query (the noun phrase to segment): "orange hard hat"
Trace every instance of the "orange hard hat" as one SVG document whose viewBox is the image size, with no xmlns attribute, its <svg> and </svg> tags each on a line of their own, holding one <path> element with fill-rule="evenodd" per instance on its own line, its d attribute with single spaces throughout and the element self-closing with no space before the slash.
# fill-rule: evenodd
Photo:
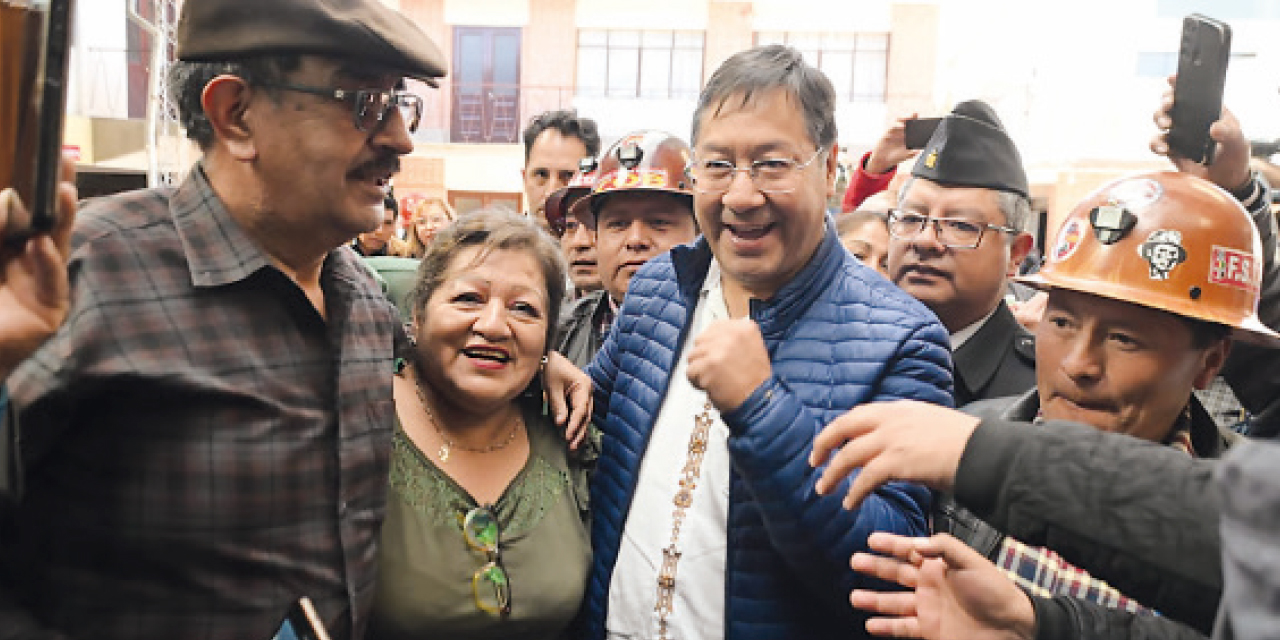
<svg viewBox="0 0 1280 640">
<path fill-rule="evenodd" d="M 1231 194 L 1207 181 L 1181 173 L 1163 172 L 1126 177 L 1105 185 L 1088 196 L 1070 212 L 1045 254 L 1045 263 L 1039 272 L 1015 280 L 1042 289 L 1061 288 L 1137 304 L 1193 319 L 1231 326 L 1237 338 L 1271 344 L 1280 336 L 1262 323 L 1257 316 L 1263 265 L 1262 244 L 1249 214 Z"/>
<path fill-rule="evenodd" d="M 595 183 L 599 165 L 596 158 L 588 156 L 581 160 L 577 171 L 566 186 L 555 191 L 547 197 L 544 207 L 544 213 L 549 226 L 556 236 L 564 235 L 565 227 L 565 222 L 570 209 L 575 202 L 590 193 Z"/>
<path fill-rule="evenodd" d="M 654 130 L 641 130 L 624 136 L 610 147 L 601 157 L 599 171 L 589 196 L 575 202 L 569 214 L 594 221 L 594 215 L 599 211 L 602 201 L 611 194 L 620 191 L 650 191 L 670 193 L 680 197 L 692 208 L 693 193 L 685 171 L 690 157 L 690 147 L 684 140 L 665 132 Z"/>
</svg>

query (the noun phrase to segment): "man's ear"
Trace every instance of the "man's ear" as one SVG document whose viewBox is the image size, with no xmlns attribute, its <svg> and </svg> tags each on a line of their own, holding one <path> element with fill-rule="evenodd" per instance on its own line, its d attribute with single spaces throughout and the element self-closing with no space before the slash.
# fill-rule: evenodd
<svg viewBox="0 0 1280 640">
<path fill-rule="evenodd" d="M 243 79 L 230 75 L 221 75 L 210 81 L 205 87 L 201 96 L 201 105 L 218 141 L 227 148 L 233 158 L 244 161 L 256 159 L 257 151 L 247 118 L 253 91 Z"/>
<path fill-rule="evenodd" d="M 1010 251 L 1010 258 L 1008 263 L 1006 277 L 1012 277 L 1018 275 L 1018 270 L 1032 249 L 1034 244 L 1034 237 L 1027 233 L 1019 233 L 1012 241 Z"/>
<path fill-rule="evenodd" d="M 825 165 L 826 171 L 826 181 L 827 187 L 826 194 L 828 198 L 832 197 L 836 193 L 839 164 L 839 142 L 833 142 L 828 152 Z"/>
<path fill-rule="evenodd" d="M 1230 353 L 1233 339 L 1229 336 L 1212 345 L 1204 351 L 1200 368 L 1192 383 L 1195 389 L 1203 390 L 1207 388 L 1212 381 L 1218 374 Z"/>
</svg>

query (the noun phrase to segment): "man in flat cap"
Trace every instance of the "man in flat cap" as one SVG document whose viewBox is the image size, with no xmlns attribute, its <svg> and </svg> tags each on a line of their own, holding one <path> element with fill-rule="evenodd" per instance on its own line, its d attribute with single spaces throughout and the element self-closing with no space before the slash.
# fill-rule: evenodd
<svg viewBox="0 0 1280 640">
<path fill-rule="evenodd" d="M 410 20 L 375 0 L 197 0 L 184 3 L 171 90 L 185 128 L 204 153 L 178 188 L 136 191 L 96 201 L 81 211 L 70 253 L 71 310 L 63 328 L 7 380 L 20 438 L 25 493 L 0 544 L 0 636 L 35 637 L 271 639 L 293 601 L 309 596 L 334 638 L 360 638 L 373 593 L 377 531 L 385 510 L 388 452 L 393 424 L 391 381 L 396 315 L 353 252 L 343 244 L 382 223 L 384 196 L 421 114 L 422 99 L 404 90 L 405 76 L 432 83 L 445 72 L 443 55 Z"/>
<path fill-rule="evenodd" d="M 1033 246 L 1033 239 L 1024 229 L 1031 210 L 1026 176 L 1017 150 L 990 106 L 977 100 L 960 103 L 942 122 L 919 156 L 895 210 L 890 212 L 889 272 L 891 280 L 929 307 L 949 330 L 954 363 L 956 405 L 1023 392 L 1035 385 L 1033 338 L 1016 320 L 1003 300 L 1008 281 Z"/>
</svg>

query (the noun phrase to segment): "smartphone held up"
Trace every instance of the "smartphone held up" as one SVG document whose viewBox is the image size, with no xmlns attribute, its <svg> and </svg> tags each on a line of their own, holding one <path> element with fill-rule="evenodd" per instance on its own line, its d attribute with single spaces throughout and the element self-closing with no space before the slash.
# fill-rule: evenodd
<svg viewBox="0 0 1280 640">
<path fill-rule="evenodd" d="M 61 158 L 71 18 L 74 0 L 0 0 L 0 188 L 14 188 L 30 216 L 30 220 L 10 221 L 4 242 L 9 244 L 18 243 L 35 234 L 46 233 L 54 227 Z"/>
<path fill-rule="evenodd" d="M 1171 151 L 1206 166 L 1212 161 L 1215 145 L 1209 134 L 1210 126 L 1221 117 L 1226 74 L 1231 45 L 1231 29 L 1227 24 L 1199 14 L 1192 14 L 1184 18 L 1173 103 L 1170 112 L 1172 122 L 1167 138 Z"/>
</svg>

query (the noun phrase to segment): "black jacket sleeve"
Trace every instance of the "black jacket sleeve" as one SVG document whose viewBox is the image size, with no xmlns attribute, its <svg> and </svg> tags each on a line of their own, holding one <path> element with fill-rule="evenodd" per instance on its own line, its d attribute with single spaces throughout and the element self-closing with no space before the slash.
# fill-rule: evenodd
<svg viewBox="0 0 1280 640">
<path fill-rule="evenodd" d="M 1275 533 L 1280 530 L 1280 476 L 1275 472 L 1280 463 L 1280 444 L 1257 441 L 1248 441 L 1232 450 L 1221 462 L 1217 471 L 1217 489 L 1222 502 L 1223 567 L 1225 588 L 1214 637 L 1223 640 L 1259 640 L 1275 638 L 1280 628 L 1280 609 L 1275 604 L 1280 601 L 1280 540 Z"/>
<path fill-rule="evenodd" d="M 1031 597 L 1036 616 L 1036 640 L 1204 640 L 1206 636 L 1188 626 L 1170 619 L 1150 614 L 1139 614 L 1108 608 L 1100 604 L 1064 596 L 1058 596 L 1050 599 Z"/>
<path fill-rule="evenodd" d="M 1026 543 L 1051 548 L 1067 560 L 1163 614 L 1206 633 L 1210 632 L 1222 589 L 1218 497 L 1211 484 L 1214 461 L 1197 460 L 1168 447 L 1071 423 L 1051 422 L 1039 425 L 985 419 L 970 439 L 957 470 L 955 498 L 996 528 Z"/>
</svg>

